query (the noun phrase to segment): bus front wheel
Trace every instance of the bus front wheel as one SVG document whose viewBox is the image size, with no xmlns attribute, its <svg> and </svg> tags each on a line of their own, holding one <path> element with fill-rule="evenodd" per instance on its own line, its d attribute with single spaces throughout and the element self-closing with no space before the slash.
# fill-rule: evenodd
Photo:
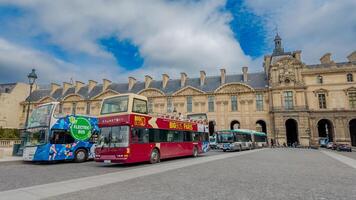
<svg viewBox="0 0 356 200">
<path fill-rule="evenodd" d="M 152 150 L 150 158 L 150 163 L 153 164 L 160 162 L 160 154 L 158 150 L 158 148 L 157 150 L 156 148 Z"/>
<path fill-rule="evenodd" d="M 79 149 L 75 152 L 75 156 L 74 161 L 78 163 L 83 162 L 87 160 L 87 151 L 83 149 Z"/>
</svg>

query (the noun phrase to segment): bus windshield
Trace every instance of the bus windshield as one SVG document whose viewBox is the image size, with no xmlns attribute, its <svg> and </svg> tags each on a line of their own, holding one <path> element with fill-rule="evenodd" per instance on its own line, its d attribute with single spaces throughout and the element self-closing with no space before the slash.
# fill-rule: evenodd
<svg viewBox="0 0 356 200">
<path fill-rule="evenodd" d="M 218 142 L 222 143 L 229 142 L 234 142 L 234 135 L 231 133 L 220 133 L 222 134 L 218 134 Z"/>
<path fill-rule="evenodd" d="M 117 96 L 119 97 L 115 97 L 107 99 L 104 100 L 102 105 L 101 114 L 109 114 L 114 113 L 127 112 L 128 110 L 128 96 Z"/>
<path fill-rule="evenodd" d="M 99 134 L 98 145 L 100 147 L 128 147 L 129 141 L 129 126 L 116 126 L 112 127 L 105 127 L 101 128 L 101 133 Z"/>
<path fill-rule="evenodd" d="M 53 106 L 53 104 L 47 104 L 36 108 L 33 110 L 29 119 L 27 128 L 30 128 L 42 126 L 49 126 L 50 121 L 51 113 Z"/>
<path fill-rule="evenodd" d="M 26 146 L 35 146 L 45 144 L 47 143 L 47 135 L 48 129 L 46 128 L 38 128 L 34 129 L 29 129 L 25 132 L 27 139 L 25 145 Z"/>
</svg>

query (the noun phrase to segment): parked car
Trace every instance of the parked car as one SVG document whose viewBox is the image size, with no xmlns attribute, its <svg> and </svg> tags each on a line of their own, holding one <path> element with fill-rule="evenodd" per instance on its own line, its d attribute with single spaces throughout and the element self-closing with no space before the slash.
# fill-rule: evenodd
<svg viewBox="0 0 356 200">
<path fill-rule="evenodd" d="M 338 145 L 335 143 L 334 142 L 331 148 L 333 150 L 337 150 Z"/>
<path fill-rule="evenodd" d="M 320 147 L 326 147 L 329 142 L 329 139 L 326 137 L 322 138 L 320 138 L 319 141 Z"/>
<path fill-rule="evenodd" d="M 333 142 L 329 142 L 328 144 L 327 142 L 326 148 L 328 149 L 332 149 L 334 144 Z"/>
<path fill-rule="evenodd" d="M 350 146 L 347 144 L 341 144 L 337 145 L 337 150 L 339 151 L 343 151 L 352 152 L 352 150 L 351 146 Z"/>
</svg>

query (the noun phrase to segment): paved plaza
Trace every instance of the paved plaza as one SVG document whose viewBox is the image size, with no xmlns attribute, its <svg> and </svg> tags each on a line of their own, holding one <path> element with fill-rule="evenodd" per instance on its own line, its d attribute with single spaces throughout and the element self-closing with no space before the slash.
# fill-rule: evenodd
<svg viewBox="0 0 356 200">
<path fill-rule="evenodd" d="M 46 164 L 31 164 L 19 162 L 0 163 L 0 199 L 16 199 L 24 197 L 28 199 L 36 199 L 40 198 L 49 199 L 139 199 L 339 199 L 356 199 L 355 185 L 356 181 L 356 161 L 353 157 L 355 153 L 339 153 L 335 151 L 300 149 L 277 148 L 238 152 L 226 152 L 212 151 L 198 158 L 185 158 L 168 160 L 154 165 L 144 163 L 132 165 L 105 165 L 93 162 L 88 162 L 80 164 L 70 163 Z"/>
</svg>

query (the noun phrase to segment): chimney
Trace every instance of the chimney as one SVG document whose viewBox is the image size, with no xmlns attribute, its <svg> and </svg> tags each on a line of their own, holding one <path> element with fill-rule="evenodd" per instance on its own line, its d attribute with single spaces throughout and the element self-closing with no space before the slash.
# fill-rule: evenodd
<svg viewBox="0 0 356 200">
<path fill-rule="evenodd" d="M 331 53 L 327 53 L 323 55 L 320 59 L 321 64 L 328 64 L 332 63 L 331 57 Z"/>
<path fill-rule="evenodd" d="M 246 82 L 248 81 L 248 72 L 247 74 L 248 70 L 248 67 L 244 66 L 243 68 L 242 66 L 243 77 L 243 81 Z"/>
<path fill-rule="evenodd" d="M 294 57 L 299 61 L 301 61 L 301 51 L 295 51 L 294 53 Z"/>
<path fill-rule="evenodd" d="M 133 77 L 129 77 L 128 80 L 128 90 L 131 91 L 131 90 L 135 84 L 136 83 L 136 79 Z"/>
<path fill-rule="evenodd" d="M 226 70 L 224 69 L 220 69 L 221 75 L 221 85 L 222 85 L 226 83 Z"/>
<path fill-rule="evenodd" d="M 65 94 L 65 93 L 68 89 L 72 87 L 72 84 L 67 82 L 63 82 L 63 88 L 62 95 Z"/>
<path fill-rule="evenodd" d="M 349 55 L 348 54 L 347 58 L 349 61 L 350 62 L 356 62 L 356 51 L 354 51 Z"/>
<path fill-rule="evenodd" d="M 97 82 L 93 80 L 89 80 L 88 87 L 88 92 L 89 94 L 92 90 L 97 84 Z"/>
<path fill-rule="evenodd" d="M 153 80 L 151 76 L 147 75 L 145 75 L 145 89 L 149 88 L 150 84 L 152 81 Z"/>
<path fill-rule="evenodd" d="M 206 75 L 205 71 L 200 71 L 200 86 L 203 86 L 205 82 Z"/>
<path fill-rule="evenodd" d="M 185 72 L 181 72 L 181 87 L 185 87 L 187 78 L 187 74 Z"/>
<path fill-rule="evenodd" d="M 162 74 L 162 85 L 163 89 L 165 89 L 169 80 L 169 76 L 166 74 Z"/>
<path fill-rule="evenodd" d="M 55 83 L 51 83 L 51 94 L 50 92 L 51 96 L 56 90 L 60 88 L 60 85 Z"/>
<path fill-rule="evenodd" d="M 84 83 L 80 81 L 76 81 L 75 84 L 75 93 L 79 93 L 78 92 L 80 89 L 81 88 L 85 85 Z"/>
<path fill-rule="evenodd" d="M 103 79 L 103 86 L 102 90 L 103 92 L 109 87 L 112 82 L 111 81 L 107 79 Z"/>
</svg>

